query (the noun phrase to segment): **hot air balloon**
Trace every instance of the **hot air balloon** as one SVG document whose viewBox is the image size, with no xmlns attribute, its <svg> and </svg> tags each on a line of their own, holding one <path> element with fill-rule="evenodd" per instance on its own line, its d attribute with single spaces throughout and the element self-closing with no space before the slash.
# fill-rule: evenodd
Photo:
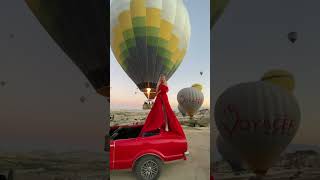
<svg viewBox="0 0 320 180">
<path fill-rule="evenodd" d="M 210 3 L 210 17 L 211 15 L 210 23 L 210 27 L 212 28 L 224 11 L 224 10 L 228 4 L 229 2 L 229 0 L 211 0 Z"/>
<path fill-rule="evenodd" d="M 109 1 L 93 1 L 63 0 L 46 1 L 36 0 L 24 0 L 35 16 L 50 35 L 61 48 L 81 70 L 98 93 L 108 98 L 110 93 L 108 72 L 110 67 L 109 62 L 109 58 L 107 55 L 108 48 L 108 43 L 107 41 L 109 33 L 108 25 L 109 18 L 108 13 Z"/>
<path fill-rule="evenodd" d="M 262 76 L 261 81 L 269 82 L 275 85 L 277 85 L 284 88 L 290 92 L 294 92 L 293 91 L 295 87 L 295 80 L 293 74 L 285 70 L 278 69 L 275 69 L 268 71 Z"/>
<path fill-rule="evenodd" d="M 227 161 L 231 167 L 234 173 L 236 174 L 244 170 L 244 165 L 240 155 L 232 146 L 232 145 L 223 140 L 223 139 L 221 135 L 218 135 L 216 143 L 218 151 L 221 155 L 223 158 L 223 159 Z"/>
<path fill-rule="evenodd" d="M 288 38 L 291 43 L 295 43 L 298 37 L 298 33 L 296 32 L 292 32 L 288 33 Z"/>
<path fill-rule="evenodd" d="M 178 92 L 177 99 L 179 104 L 186 113 L 189 117 L 190 115 L 190 121 L 195 127 L 196 123 L 193 118 L 193 117 L 198 111 L 202 105 L 204 100 L 204 98 L 203 94 L 200 89 L 199 91 L 199 86 L 195 86 L 197 87 L 191 87 L 182 89 Z"/>
<path fill-rule="evenodd" d="M 80 102 L 84 103 L 86 101 L 86 97 L 82 96 L 80 98 Z"/>
<path fill-rule="evenodd" d="M 8 83 L 5 81 L 0 81 L 0 85 L 3 87 Z"/>
<path fill-rule="evenodd" d="M 186 113 L 184 109 L 179 105 L 178 104 L 178 109 L 179 111 L 182 115 L 184 118 L 186 115 Z"/>
<path fill-rule="evenodd" d="M 203 74 L 202 70 L 200 73 L 201 77 Z"/>
<path fill-rule="evenodd" d="M 222 93 L 216 102 L 214 116 L 218 130 L 224 140 L 231 144 L 235 149 L 247 163 L 250 168 L 255 172 L 258 178 L 263 177 L 294 137 L 300 125 L 300 111 L 298 103 L 295 97 L 282 88 L 273 84 L 260 81 L 237 84 L 227 89 Z"/>
<path fill-rule="evenodd" d="M 191 29 L 188 12 L 184 4 L 183 0 L 123 0 L 122 1 L 114 0 L 111 4 L 110 23 L 111 39 L 111 47 L 118 62 L 126 73 L 145 95 L 150 100 L 154 99 L 156 95 L 156 88 L 157 82 L 161 74 L 165 75 L 168 80 L 178 68 L 184 57 L 189 44 Z"/>
</svg>

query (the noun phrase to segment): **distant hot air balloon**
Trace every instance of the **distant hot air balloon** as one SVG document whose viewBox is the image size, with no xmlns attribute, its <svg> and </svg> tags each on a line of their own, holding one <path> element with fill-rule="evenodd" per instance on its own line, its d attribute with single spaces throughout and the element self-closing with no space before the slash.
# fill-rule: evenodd
<svg viewBox="0 0 320 180">
<path fill-rule="evenodd" d="M 5 81 L 0 81 L 0 85 L 3 87 L 8 83 Z"/>
<path fill-rule="evenodd" d="M 204 97 L 202 91 L 195 87 L 191 87 L 182 89 L 178 92 L 177 99 L 179 104 L 191 118 L 196 114 L 202 105 L 204 100 Z M 199 87 L 198 85 L 197 87 Z"/>
<path fill-rule="evenodd" d="M 179 105 L 178 104 L 178 109 L 179 111 L 182 115 L 184 118 L 186 115 L 186 111 Z"/>
<path fill-rule="evenodd" d="M 263 177 L 274 163 L 283 151 L 292 140 L 298 130 L 300 123 L 300 111 L 298 103 L 296 99 L 291 93 L 287 93 L 284 89 L 270 83 L 259 81 L 257 82 L 242 83 L 231 87 L 225 90 L 218 99 L 215 106 L 214 118 L 218 129 L 223 139 L 232 145 L 255 173 L 259 177 Z"/>
<path fill-rule="evenodd" d="M 68 0 L 40 1 L 42 0 L 24 0 L 39 21 L 49 34 L 61 48 L 81 70 L 85 75 L 98 93 L 108 98 L 110 93 L 108 72 L 110 67 L 109 62 L 109 58 L 107 54 L 108 48 L 108 44 L 107 40 L 109 35 L 108 31 L 109 23 L 108 8 L 110 4 L 108 1 L 90 1 Z"/>
<path fill-rule="evenodd" d="M 293 74 L 285 70 L 278 69 L 274 69 L 269 71 L 268 71 L 262 76 L 261 80 L 267 82 L 269 82 L 275 85 L 277 85 L 284 88 L 290 92 L 294 92 L 293 91 L 295 87 L 295 80 Z"/>
<path fill-rule="evenodd" d="M 191 29 L 188 12 L 184 4 L 183 0 L 121 0 L 123 1 L 115 0 L 111 2 L 110 25 L 110 29 L 111 33 L 110 37 L 112 50 L 118 62 L 126 73 L 145 95 L 150 100 L 154 99 L 156 95 L 156 88 L 157 82 L 161 74 L 165 75 L 168 80 L 178 68 L 184 57 L 189 44 Z"/>
<path fill-rule="evenodd" d="M 217 149 L 223 158 L 225 160 L 229 163 L 233 171 L 234 172 L 236 173 L 244 170 L 244 164 L 239 153 L 232 147 L 232 145 L 223 140 L 222 136 L 220 135 L 218 135 L 216 143 Z"/>
<path fill-rule="evenodd" d="M 288 33 L 288 38 L 291 43 L 295 43 L 298 37 L 298 33 L 296 32 L 292 32 Z"/>
<path fill-rule="evenodd" d="M 210 15 L 211 17 L 210 22 L 210 26 L 212 29 L 214 25 L 220 17 L 224 11 L 224 10 L 228 4 L 229 2 L 229 0 L 211 0 L 210 3 Z"/>
<path fill-rule="evenodd" d="M 86 101 L 86 97 L 82 96 L 80 98 L 80 102 L 84 103 Z"/>
<path fill-rule="evenodd" d="M 201 77 L 203 74 L 202 70 L 200 73 Z"/>
</svg>

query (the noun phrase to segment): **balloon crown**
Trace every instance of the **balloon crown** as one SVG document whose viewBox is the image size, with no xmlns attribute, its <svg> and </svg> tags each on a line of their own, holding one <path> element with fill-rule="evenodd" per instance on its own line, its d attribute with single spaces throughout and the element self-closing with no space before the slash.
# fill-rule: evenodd
<svg viewBox="0 0 320 180">
<path fill-rule="evenodd" d="M 264 73 L 262 77 L 259 79 L 262 81 L 268 81 L 274 84 L 284 88 L 291 92 L 295 89 L 295 79 L 293 74 L 286 70 L 280 69 L 273 69 Z"/>
<path fill-rule="evenodd" d="M 192 87 L 198 89 L 200 91 L 201 91 L 203 87 L 202 86 L 201 84 L 196 83 L 192 85 Z"/>
</svg>

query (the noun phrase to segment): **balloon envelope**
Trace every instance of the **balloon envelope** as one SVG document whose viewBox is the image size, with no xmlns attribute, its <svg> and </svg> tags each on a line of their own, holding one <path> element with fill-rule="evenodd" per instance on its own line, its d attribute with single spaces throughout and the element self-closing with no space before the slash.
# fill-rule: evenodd
<svg viewBox="0 0 320 180">
<path fill-rule="evenodd" d="M 222 136 L 220 135 L 218 135 L 216 143 L 217 148 L 219 153 L 220 153 L 224 160 L 225 160 L 229 163 L 232 168 L 233 171 L 240 171 L 244 169 L 243 160 L 242 160 L 240 155 L 232 146 L 232 145 L 223 140 Z"/>
<path fill-rule="evenodd" d="M 255 82 L 243 83 L 231 87 L 224 91 L 218 99 L 216 103 L 214 115 L 217 127 L 222 137 L 236 149 L 240 153 L 242 157 L 256 174 L 264 175 L 291 141 L 296 133 L 300 124 L 300 111 L 299 106 L 294 96 L 282 88 L 262 81 Z"/>
<path fill-rule="evenodd" d="M 298 37 L 298 33 L 296 32 L 292 32 L 288 33 L 288 38 L 291 43 L 295 43 Z"/>
<path fill-rule="evenodd" d="M 224 11 L 224 10 L 228 4 L 229 2 L 229 0 L 211 0 L 210 3 L 210 13 L 211 17 L 210 22 L 210 27 L 212 28 Z"/>
<path fill-rule="evenodd" d="M 183 0 L 121 0 L 115 0 L 111 2 L 110 32 L 111 47 L 118 62 L 126 73 L 146 96 L 149 99 L 153 99 L 156 95 L 156 88 L 157 82 L 161 74 L 165 75 L 168 81 L 179 66 L 183 59 L 188 48 L 191 30 L 188 12 L 184 4 Z M 149 90 L 150 94 L 147 93 Z"/>
<path fill-rule="evenodd" d="M 85 75 L 98 93 L 109 98 L 110 89 L 109 88 L 109 77 L 108 72 L 110 67 L 109 62 L 109 58 L 107 55 L 108 48 L 108 43 L 107 41 L 109 33 L 108 24 L 109 20 L 108 11 L 109 1 L 89 1 L 67 0 L 41 1 L 42 0 L 25 0 L 25 1 L 36 17 L 49 34 L 61 48 L 81 70 Z"/>
<path fill-rule="evenodd" d="M 2 86 L 4 86 L 8 83 L 5 81 L 1 81 L 0 84 Z"/>
<path fill-rule="evenodd" d="M 86 100 L 87 99 L 83 96 L 80 97 L 80 102 L 84 103 Z"/>
<path fill-rule="evenodd" d="M 188 87 L 190 88 L 185 88 L 179 91 L 177 97 L 178 102 L 180 106 L 184 109 L 189 116 L 192 117 L 195 115 L 202 105 L 204 100 L 204 97 L 202 92 L 197 89 L 193 87 Z"/>
</svg>

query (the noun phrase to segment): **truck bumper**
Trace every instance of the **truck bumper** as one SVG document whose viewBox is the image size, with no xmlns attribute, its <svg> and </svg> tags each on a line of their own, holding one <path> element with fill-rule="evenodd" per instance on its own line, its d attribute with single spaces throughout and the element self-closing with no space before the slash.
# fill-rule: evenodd
<svg viewBox="0 0 320 180">
<path fill-rule="evenodd" d="M 187 152 L 184 152 L 184 160 L 187 160 L 187 156 L 188 158 L 190 154 L 189 151 L 185 151 Z"/>
</svg>

